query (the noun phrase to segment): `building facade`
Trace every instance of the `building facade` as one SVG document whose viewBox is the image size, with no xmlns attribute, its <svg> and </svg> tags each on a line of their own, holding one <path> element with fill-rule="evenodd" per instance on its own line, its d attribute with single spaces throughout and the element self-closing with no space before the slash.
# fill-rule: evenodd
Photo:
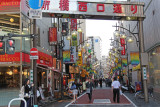
<svg viewBox="0 0 160 107">
<path fill-rule="evenodd" d="M 159 42 L 160 38 L 160 34 L 159 30 L 160 22 L 158 18 L 159 16 L 160 11 L 159 10 L 160 6 L 159 8 L 160 1 L 148 0 L 142 0 L 140 1 L 146 3 L 145 4 L 144 12 L 145 12 L 146 17 L 143 22 L 144 41 L 145 51 L 147 54 L 148 52 L 148 57 L 149 63 L 148 61 L 147 79 L 148 87 L 151 86 L 154 88 L 154 92 L 156 96 L 158 96 L 160 95 L 160 91 L 159 82 L 160 79 L 158 75 L 160 74 L 159 71 L 160 71 L 159 64 L 159 48 L 160 44 Z M 124 22 L 124 27 L 128 27 L 130 24 L 130 30 L 134 32 L 138 32 L 138 22 Z M 137 76 L 141 73 L 140 68 L 140 66 L 137 66 L 135 70 L 134 68 L 132 71 L 132 78 L 137 78 L 136 81 L 141 81 L 140 76 Z M 129 47 L 130 49 L 128 50 L 136 51 L 139 49 L 136 47 L 136 43 L 133 43 L 133 45 L 130 45 Z M 140 0 L 130 0 L 133 1 L 138 1 Z M 134 81 L 135 83 L 135 80 Z"/>
</svg>

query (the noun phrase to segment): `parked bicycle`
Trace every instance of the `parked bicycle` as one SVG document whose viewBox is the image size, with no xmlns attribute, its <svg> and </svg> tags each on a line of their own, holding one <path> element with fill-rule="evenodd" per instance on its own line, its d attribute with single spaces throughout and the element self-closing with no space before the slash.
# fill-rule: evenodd
<svg viewBox="0 0 160 107">
<path fill-rule="evenodd" d="M 135 100 L 138 101 L 142 101 L 140 100 L 145 98 L 144 93 L 141 89 L 139 92 L 138 90 L 135 94 Z M 149 98 L 153 98 L 154 97 L 153 94 L 153 87 L 149 87 L 148 90 L 148 96 Z"/>
</svg>

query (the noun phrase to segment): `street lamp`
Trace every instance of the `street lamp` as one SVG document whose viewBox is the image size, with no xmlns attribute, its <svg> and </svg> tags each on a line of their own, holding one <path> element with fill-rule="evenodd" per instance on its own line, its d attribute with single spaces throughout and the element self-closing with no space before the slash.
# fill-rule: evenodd
<svg viewBox="0 0 160 107">
<path fill-rule="evenodd" d="M 131 36 L 129 36 L 127 41 L 130 43 L 134 42 L 133 41 L 133 37 Z"/>
<path fill-rule="evenodd" d="M 123 31 L 120 35 L 120 38 L 126 39 L 127 36 L 126 35 Z"/>
</svg>

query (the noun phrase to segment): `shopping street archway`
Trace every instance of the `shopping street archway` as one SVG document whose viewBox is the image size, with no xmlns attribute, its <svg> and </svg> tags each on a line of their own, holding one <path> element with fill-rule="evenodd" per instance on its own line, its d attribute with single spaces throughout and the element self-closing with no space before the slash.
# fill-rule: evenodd
<svg viewBox="0 0 160 107">
<path fill-rule="evenodd" d="M 73 1 L 66 0 L 45 0 L 42 7 L 43 17 L 50 17 L 67 18 L 86 19 L 90 19 L 109 20 L 117 20 L 134 21 L 138 21 L 139 23 L 139 31 L 138 33 L 140 50 L 140 61 L 141 67 L 142 77 L 144 76 L 143 73 L 142 68 L 146 66 L 142 64 L 141 52 L 142 53 L 144 53 L 144 44 L 143 40 L 144 36 L 143 35 L 143 21 L 145 17 L 144 12 L 144 3 L 138 2 L 127 2 L 123 1 L 119 2 L 114 1 L 112 2 L 100 2 L 84 1 L 71 0 Z M 147 84 L 146 79 L 143 78 L 143 84 L 145 96 L 145 101 L 148 102 L 147 88 Z"/>
<path fill-rule="evenodd" d="M 44 1 L 43 8 L 42 6 L 43 17 L 51 17 L 49 16 L 56 17 L 68 18 L 87 19 L 95 19 L 114 20 L 135 20 L 135 21 L 139 18 L 145 18 L 144 11 L 144 3 L 136 2 L 95 2 L 81 1 L 71 0 L 73 1 L 65 0 L 67 1 L 63 0 L 57 1 L 59 0 L 46 0 L 48 1 Z"/>
<path fill-rule="evenodd" d="M 140 61 L 142 76 L 143 77 L 143 73 L 142 68 L 146 66 L 142 64 L 141 52 L 142 53 L 144 53 L 144 42 L 143 37 L 144 39 L 143 32 L 143 21 L 145 17 L 144 12 L 144 3 L 136 2 L 115 2 L 117 1 L 109 2 L 97 2 L 87 1 L 83 1 L 71 0 L 73 1 L 67 0 L 45 0 L 42 7 L 43 17 L 50 17 L 67 18 L 86 19 L 90 19 L 109 20 L 119 20 L 138 21 L 139 23 L 139 31 L 138 33 L 140 50 Z M 143 78 L 143 85 L 144 89 L 145 97 L 145 101 L 148 102 L 148 97 L 147 92 L 148 94 L 147 88 L 147 84 L 146 79 Z"/>
</svg>

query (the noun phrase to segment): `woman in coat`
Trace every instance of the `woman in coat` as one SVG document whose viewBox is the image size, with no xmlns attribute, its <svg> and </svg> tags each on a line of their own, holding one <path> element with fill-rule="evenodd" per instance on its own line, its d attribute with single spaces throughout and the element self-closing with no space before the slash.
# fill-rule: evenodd
<svg viewBox="0 0 160 107">
<path fill-rule="evenodd" d="M 23 85 L 24 87 L 24 99 L 25 99 L 27 103 L 27 107 L 31 107 L 31 103 L 30 92 L 32 88 L 29 84 L 30 83 L 28 78 L 26 78 Z M 24 102 L 22 100 L 21 103 L 20 107 L 24 107 Z M 32 85 L 33 87 L 33 84 Z"/>
</svg>

